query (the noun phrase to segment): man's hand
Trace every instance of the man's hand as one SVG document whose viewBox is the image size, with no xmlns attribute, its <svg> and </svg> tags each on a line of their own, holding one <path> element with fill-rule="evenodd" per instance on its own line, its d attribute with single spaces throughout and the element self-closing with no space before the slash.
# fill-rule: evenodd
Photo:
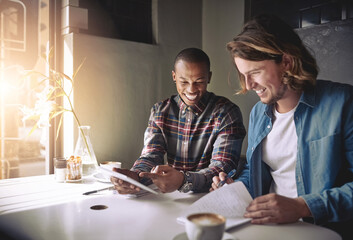
<svg viewBox="0 0 353 240">
<path fill-rule="evenodd" d="M 299 221 L 298 220 L 303 217 L 307 217 L 311 216 L 310 211 L 303 198 L 300 197 L 296 198 L 289 198 L 279 195 L 271 193 L 263 196 L 258 197 L 251 202 L 247 208 L 244 217 L 248 218 L 252 218 L 251 222 L 255 224 L 278 223 L 287 223 Z"/>
<path fill-rule="evenodd" d="M 227 178 L 227 174 L 223 172 L 221 172 L 220 171 L 219 176 L 215 176 L 212 178 L 213 182 L 210 189 L 209 190 L 210 192 L 217 189 L 218 188 L 218 184 L 222 181 L 226 180 L 226 183 L 229 184 L 234 182 L 232 178 Z"/>
<path fill-rule="evenodd" d="M 132 194 L 136 193 L 140 191 L 140 188 L 130 183 L 124 181 L 115 177 L 111 176 L 110 180 L 114 185 L 115 189 L 120 193 L 118 194 Z M 137 173 L 126 169 L 113 168 L 113 171 L 123 174 L 137 181 L 139 181 L 139 178 Z"/>
<path fill-rule="evenodd" d="M 138 175 L 141 177 L 146 177 L 152 179 L 153 183 L 159 188 L 161 192 L 165 193 L 172 192 L 180 188 L 184 180 L 184 174 L 179 171 L 167 165 L 158 165 L 158 166 L 152 169 L 151 172 L 142 172 Z"/>
</svg>

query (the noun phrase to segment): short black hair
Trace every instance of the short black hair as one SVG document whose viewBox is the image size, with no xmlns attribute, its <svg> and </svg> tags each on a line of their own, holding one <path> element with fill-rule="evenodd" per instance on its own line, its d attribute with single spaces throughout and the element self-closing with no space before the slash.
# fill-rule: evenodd
<svg viewBox="0 0 353 240">
<path fill-rule="evenodd" d="M 175 71 L 175 66 L 178 61 L 183 60 L 187 62 L 196 63 L 206 63 L 208 69 L 210 72 L 210 61 L 208 56 L 203 50 L 196 48 L 186 48 L 179 52 L 176 57 L 174 63 L 174 69 Z"/>
</svg>

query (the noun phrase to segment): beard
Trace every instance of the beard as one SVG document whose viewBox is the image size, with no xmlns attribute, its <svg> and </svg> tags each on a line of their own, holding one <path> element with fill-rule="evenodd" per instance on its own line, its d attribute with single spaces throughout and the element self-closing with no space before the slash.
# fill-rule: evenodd
<svg viewBox="0 0 353 240">
<path fill-rule="evenodd" d="M 282 99 L 286 92 L 288 88 L 288 86 L 282 82 L 275 95 L 270 98 L 269 100 L 265 101 L 266 100 L 262 101 L 261 99 L 261 102 L 265 104 L 270 105 L 274 104 L 281 99 Z"/>
</svg>

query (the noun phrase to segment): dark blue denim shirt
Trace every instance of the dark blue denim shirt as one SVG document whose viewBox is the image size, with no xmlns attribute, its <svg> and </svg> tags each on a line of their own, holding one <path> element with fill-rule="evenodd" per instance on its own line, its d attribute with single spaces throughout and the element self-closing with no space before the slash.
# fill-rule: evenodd
<svg viewBox="0 0 353 240">
<path fill-rule="evenodd" d="M 304 199 L 310 209 L 315 223 L 319 224 L 352 220 L 353 216 L 353 92 L 353 86 L 328 81 L 318 80 L 314 89 L 302 93 L 297 109 L 294 114 L 294 118 L 298 140 L 297 147 L 296 180 L 298 195 Z M 247 165 L 239 178 L 248 188 L 252 196 L 256 197 L 268 193 L 272 179 L 269 168 L 262 160 L 262 142 L 272 129 L 273 118 L 273 106 L 258 102 L 251 111 L 248 134 Z M 280 152 L 280 149 L 273 149 Z"/>
</svg>

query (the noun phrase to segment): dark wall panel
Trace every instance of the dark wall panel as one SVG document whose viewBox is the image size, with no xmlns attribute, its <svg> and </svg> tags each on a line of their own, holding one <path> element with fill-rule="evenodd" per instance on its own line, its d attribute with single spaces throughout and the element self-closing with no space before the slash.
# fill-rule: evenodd
<svg viewBox="0 0 353 240">
<path fill-rule="evenodd" d="M 319 66 L 320 67 L 319 78 L 346 83 L 353 84 L 353 19 L 347 19 L 349 20 L 330 22 L 330 23 L 307 27 L 296 30 L 304 42 L 313 52 Z"/>
</svg>

